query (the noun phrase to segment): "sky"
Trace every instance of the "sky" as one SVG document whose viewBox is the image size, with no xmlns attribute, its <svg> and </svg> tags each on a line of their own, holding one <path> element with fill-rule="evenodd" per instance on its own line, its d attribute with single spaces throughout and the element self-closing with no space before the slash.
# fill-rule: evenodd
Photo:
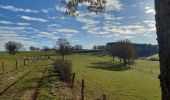
<svg viewBox="0 0 170 100">
<path fill-rule="evenodd" d="M 66 5 L 60 2 L 60 0 L 0 0 L 0 50 L 4 50 L 4 44 L 9 41 L 14 41 L 21 42 L 27 50 L 30 46 L 41 47 L 45 46 L 54 47 L 58 38 L 65 38 L 73 45 L 79 44 L 83 46 L 83 48 L 89 49 L 93 47 L 93 45 L 103 45 L 109 42 L 113 42 L 117 41 L 121 39 L 128 39 L 132 42 L 139 43 L 144 43 L 157 44 L 156 37 L 155 21 L 154 14 L 155 16 L 154 5 L 154 0 L 107 0 L 106 9 L 105 13 L 96 14 L 88 12 L 86 8 L 89 3 L 83 3 L 78 5 L 78 11 L 76 12 L 80 14 L 76 17 L 71 16 L 64 13 L 66 9 Z"/>
</svg>

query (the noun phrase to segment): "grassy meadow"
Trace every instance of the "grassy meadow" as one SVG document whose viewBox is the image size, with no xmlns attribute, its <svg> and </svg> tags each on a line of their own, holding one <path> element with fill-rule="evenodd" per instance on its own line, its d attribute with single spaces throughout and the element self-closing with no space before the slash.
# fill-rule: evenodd
<svg viewBox="0 0 170 100">
<path fill-rule="evenodd" d="M 158 61 L 136 60 L 135 64 L 129 69 L 124 68 L 120 66 L 118 60 L 112 62 L 112 57 L 107 56 L 93 55 L 84 55 L 77 54 L 71 55 L 66 57 L 66 59 L 71 60 L 73 64 L 73 70 L 76 74 L 76 86 L 79 90 L 81 84 L 81 80 L 84 79 L 85 81 L 85 100 L 93 100 L 101 98 L 102 94 L 106 94 L 108 100 L 160 100 L 161 96 L 160 87 L 158 78 L 159 70 L 159 65 Z M 59 95 L 54 94 L 58 91 L 57 89 L 59 81 L 56 74 L 53 73 L 51 65 L 52 63 L 50 60 L 42 61 L 41 60 L 34 64 L 26 65 L 28 66 L 23 67 L 23 58 L 27 57 L 34 59 L 34 56 L 38 57 L 44 57 L 49 56 L 55 59 L 60 58 L 54 53 L 36 53 L 26 52 L 24 53 L 19 53 L 14 57 L 7 54 L 3 54 L 3 59 L 2 56 L 2 52 L 0 55 L 0 61 L 5 60 L 9 65 L 5 67 L 6 71 L 10 71 L 13 70 L 17 72 L 12 76 L 14 80 L 30 70 L 32 70 L 30 74 L 16 84 L 7 91 L 5 92 L 3 96 L 0 96 L 0 100 L 9 99 L 7 98 L 15 96 L 15 99 L 27 100 L 34 91 L 43 72 L 42 72 L 46 67 L 50 70 L 46 73 L 41 85 L 38 90 L 38 100 L 59 100 Z M 16 70 L 14 62 L 12 60 L 15 59 L 21 59 L 21 64 L 20 69 Z M 5 82 L 10 84 L 11 79 L 1 82 L 0 89 L 2 89 Z M 3 71 L 0 67 L 0 73 Z M 66 89 L 65 93 L 69 94 Z"/>
<path fill-rule="evenodd" d="M 89 97 L 93 99 L 99 98 L 102 94 L 106 94 L 109 100 L 160 100 L 160 91 L 159 80 L 157 79 L 159 72 L 158 62 L 151 61 L 137 60 L 135 64 L 131 66 L 131 69 L 124 69 L 119 67 L 117 63 L 119 61 L 113 62 L 111 57 L 106 56 L 102 56 L 78 55 L 73 55 L 75 56 L 71 56 L 67 57 L 73 61 L 73 70 L 76 72 L 77 78 L 78 83 L 80 84 L 81 79 L 85 79 L 86 87 L 86 89 L 85 89 L 87 97 Z"/>
</svg>

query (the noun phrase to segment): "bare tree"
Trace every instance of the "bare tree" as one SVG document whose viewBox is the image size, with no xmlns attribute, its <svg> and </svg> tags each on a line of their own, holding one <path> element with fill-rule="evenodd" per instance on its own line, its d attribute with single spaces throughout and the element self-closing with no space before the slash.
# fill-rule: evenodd
<svg viewBox="0 0 170 100">
<path fill-rule="evenodd" d="M 29 46 L 31 47 L 29 48 L 31 51 L 35 51 L 37 49 L 33 46 Z"/>
<path fill-rule="evenodd" d="M 63 60 L 64 60 L 65 55 L 71 54 L 72 53 L 72 49 L 70 44 L 67 40 L 63 38 L 59 38 L 56 43 L 57 45 L 57 50 L 60 55 L 61 55 Z"/>
<path fill-rule="evenodd" d="M 21 44 L 21 43 L 13 41 L 8 41 L 10 42 L 5 43 L 5 48 L 9 53 L 11 55 L 15 55 L 18 50 L 24 46 Z"/>
<path fill-rule="evenodd" d="M 95 44 L 92 49 L 95 50 L 97 50 L 97 46 Z"/>
<path fill-rule="evenodd" d="M 43 50 L 46 54 L 48 50 L 49 52 L 50 48 L 47 46 L 43 46 L 42 50 Z"/>
<path fill-rule="evenodd" d="M 156 19 L 157 37 L 158 35 L 157 41 L 158 39 L 159 50 L 160 66 L 160 74 L 159 76 L 160 82 L 162 93 L 162 100 L 170 100 L 170 24 L 169 26 L 170 22 L 170 0 L 155 0 Z"/>
<path fill-rule="evenodd" d="M 116 54 L 119 58 L 123 59 L 123 62 L 125 66 L 128 64 L 130 65 L 133 61 L 134 63 L 134 61 L 136 57 L 136 51 L 134 46 L 129 40 L 125 39 L 126 40 L 122 40 L 118 41 L 118 42 L 115 48 L 116 48 L 115 51 L 116 49 Z"/>
<path fill-rule="evenodd" d="M 36 46 L 35 50 L 38 51 L 41 49 L 37 47 Z"/>
<path fill-rule="evenodd" d="M 75 45 L 74 48 L 76 51 L 81 50 L 83 49 L 82 45 Z"/>
<path fill-rule="evenodd" d="M 112 57 L 114 62 L 114 59 L 117 55 L 117 51 L 115 46 L 107 46 L 106 49 L 106 50 Z"/>
</svg>

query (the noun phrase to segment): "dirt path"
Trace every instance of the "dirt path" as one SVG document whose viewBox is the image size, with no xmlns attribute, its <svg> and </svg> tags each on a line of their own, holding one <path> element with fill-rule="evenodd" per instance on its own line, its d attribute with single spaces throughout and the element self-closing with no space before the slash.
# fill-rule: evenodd
<svg viewBox="0 0 170 100">
<path fill-rule="evenodd" d="M 20 80 L 14 84 L 0 96 L 0 100 L 35 100 L 37 93 L 37 88 L 39 87 L 39 83 L 41 80 L 43 76 L 43 75 L 47 69 L 46 68 L 47 66 L 43 64 L 47 62 L 42 62 L 39 64 L 35 65 L 33 70 L 27 75 Z"/>
</svg>

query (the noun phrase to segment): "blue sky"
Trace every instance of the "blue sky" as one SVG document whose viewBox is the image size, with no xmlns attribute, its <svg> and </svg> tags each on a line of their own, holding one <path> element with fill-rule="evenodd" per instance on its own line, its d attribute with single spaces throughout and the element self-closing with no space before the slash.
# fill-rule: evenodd
<svg viewBox="0 0 170 100">
<path fill-rule="evenodd" d="M 157 44 L 156 38 L 154 13 L 155 15 L 154 6 L 154 0 L 107 0 L 107 5 L 106 12 L 101 14 L 88 13 L 86 7 L 87 3 L 79 4 L 78 9 L 79 16 L 74 17 L 64 14 L 66 5 L 62 4 L 59 0 L 0 0 L 0 50 L 4 50 L 4 45 L 8 40 L 21 42 L 25 48 L 29 48 L 31 46 L 35 46 L 39 47 L 46 46 L 53 47 L 55 44 L 58 38 L 65 38 L 69 40 L 72 45 L 79 44 L 83 45 L 84 48 L 92 48 L 93 45 L 99 45 L 104 44 L 108 42 L 117 41 L 121 39 L 128 39 L 133 42 L 140 43 L 146 43 Z"/>
</svg>

